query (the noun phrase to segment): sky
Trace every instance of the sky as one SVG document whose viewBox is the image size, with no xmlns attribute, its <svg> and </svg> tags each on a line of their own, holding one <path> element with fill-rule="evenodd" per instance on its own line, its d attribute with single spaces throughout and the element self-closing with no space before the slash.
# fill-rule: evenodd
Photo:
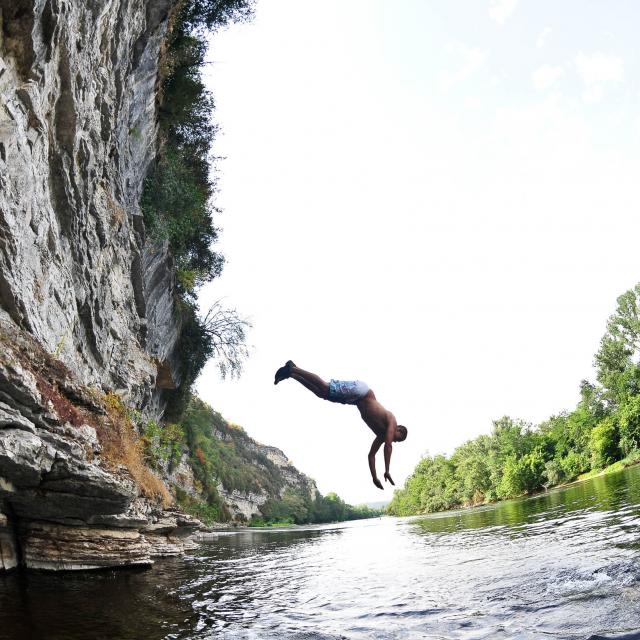
<svg viewBox="0 0 640 640">
<path fill-rule="evenodd" d="M 220 127 L 213 149 L 218 160 L 219 249 L 228 259 L 223 275 L 200 291 L 203 310 L 219 298 L 251 321 L 250 356 L 241 379 L 221 381 L 214 363 L 207 365 L 196 386 L 200 396 L 231 422 L 242 425 L 255 440 L 281 448 L 298 468 L 315 479 L 321 492 L 334 491 L 352 504 L 392 498 L 391 487 L 381 491 L 372 484 L 366 458 L 373 436 L 354 407 L 322 401 L 291 379 L 273 386 L 274 371 L 288 359 L 326 378 L 365 380 L 409 433 L 407 440 L 394 446 L 390 472 L 399 487 L 424 454 L 450 453 L 468 439 L 491 431 L 492 421 L 506 415 L 534 423 L 576 405 L 580 380 L 594 377 L 593 358 L 618 296 L 639 281 L 640 72 L 637 33 L 640 5 L 632 1 L 453 0 L 258 0 L 255 20 L 213 34 L 204 78 L 216 101 L 215 121 Z"/>
</svg>

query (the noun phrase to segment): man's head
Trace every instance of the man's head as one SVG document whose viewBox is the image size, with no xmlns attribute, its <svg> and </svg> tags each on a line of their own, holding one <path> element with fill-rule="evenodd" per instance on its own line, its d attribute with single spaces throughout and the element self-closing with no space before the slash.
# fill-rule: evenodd
<svg viewBox="0 0 640 640">
<path fill-rule="evenodd" d="M 394 440 L 396 442 L 401 442 L 405 440 L 407 436 L 407 429 L 405 426 L 401 425 L 397 425 Z"/>
</svg>

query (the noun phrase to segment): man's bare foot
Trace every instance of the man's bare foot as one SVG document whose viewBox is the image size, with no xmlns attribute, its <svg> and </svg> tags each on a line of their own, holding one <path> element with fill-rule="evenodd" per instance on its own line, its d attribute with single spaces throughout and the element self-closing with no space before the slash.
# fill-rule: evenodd
<svg viewBox="0 0 640 640">
<path fill-rule="evenodd" d="M 275 377 L 274 384 L 278 384 L 281 381 L 290 377 L 291 375 L 291 368 L 296 365 L 289 359 L 282 368 L 281 366 L 276 372 Z"/>
</svg>

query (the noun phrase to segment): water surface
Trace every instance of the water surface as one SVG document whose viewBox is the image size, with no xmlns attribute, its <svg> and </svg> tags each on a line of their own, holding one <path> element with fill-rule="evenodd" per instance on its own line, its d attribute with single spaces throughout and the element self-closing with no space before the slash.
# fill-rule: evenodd
<svg viewBox="0 0 640 640">
<path fill-rule="evenodd" d="M 223 535 L 186 558 L 158 562 L 152 569 L 57 575 L 38 573 L 0 577 L 0 638 L 68 640 L 104 639 L 249 639 L 284 638 L 288 640 L 390 638 L 515 638 L 519 639 L 613 637 L 640 638 L 640 466 L 526 500 L 518 500 L 487 507 L 411 519 L 384 518 L 336 526 L 278 531 L 247 531 Z"/>
</svg>

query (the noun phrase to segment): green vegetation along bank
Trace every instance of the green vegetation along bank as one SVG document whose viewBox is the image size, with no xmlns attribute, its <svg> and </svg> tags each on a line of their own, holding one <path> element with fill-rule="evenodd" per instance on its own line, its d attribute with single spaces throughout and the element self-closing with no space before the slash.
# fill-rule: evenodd
<svg viewBox="0 0 640 640">
<path fill-rule="evenodd" d="M 364 506 L 355 507 L 346 503 L 334 493 L 323 496 L 317 491 L 314 481 L 297 470 L 279 449 L 259 444 L 247 435 L 242 427 L 228 423 L 222 416 L 197 397 L 192 396 L 178 423 L 145 422 L 138 413 L 132 416 L 142 437 L 145 460 L 148 465 L 166 478 L 173 478 L 172 487 L 177 503 L 186 511 L 208 524 L 232 521 L 255 525 L 324 523 L 380 516 L 380 511 Z"/>
<path fill-rule="evenodd" d="M 640 283 L 618 298 L 616 311 L 609 319 L 595 359 L 597 378 L 595 383 L 583 380 L 580 385 L 580 400 L 574 411 L 558 413 L 537 426 L 505 416 L 494 422 L 491 434 L 482 435 L 459 446 L 451 455 L 424 456 L 401 490 L 396 491 L 386 512 L 395 515 L 412 515 L 483 503 L 520 496 L 571 481 L 586 473 L 595 473 L 619 461 L 621 466 L 639 461 L 640 455 Z"/>
<path fill-rule="evenodd" d="M 171 16 L 159 69 L 158 121 L 159 129 L 157 158 L 146 179 L 140 203 L 148 236 L 155 242 L 167 242 L 173 259 L 178 291 L 176 306 L 181 317 L 180 355 L 183 379 L 178 389 L 169 393 L 169 416 L 177 417 L 188 403 L 192 384 L 208 359 L 215 358 L 223 376 L 239 374 L 246 353 L 245 333 L 248 323 L 239 318 L 234 310 L 225 310 L 217 306 L 203 318 L 198 314 L 197 293 L 199 287 L 220 275 L 224 264 L 224 257 L 212 248 L 219 236 L 214 217 L 220 211 L 213 205 L 212 197 L 216 190 L 215 169 L 211 148 L 218 128 L 213 122 L 214 101 L 202 78 L 209 34 L 234 22 L 247 21 L 253 14 L 254 0 L 180 0 Z"/>
</svg>

